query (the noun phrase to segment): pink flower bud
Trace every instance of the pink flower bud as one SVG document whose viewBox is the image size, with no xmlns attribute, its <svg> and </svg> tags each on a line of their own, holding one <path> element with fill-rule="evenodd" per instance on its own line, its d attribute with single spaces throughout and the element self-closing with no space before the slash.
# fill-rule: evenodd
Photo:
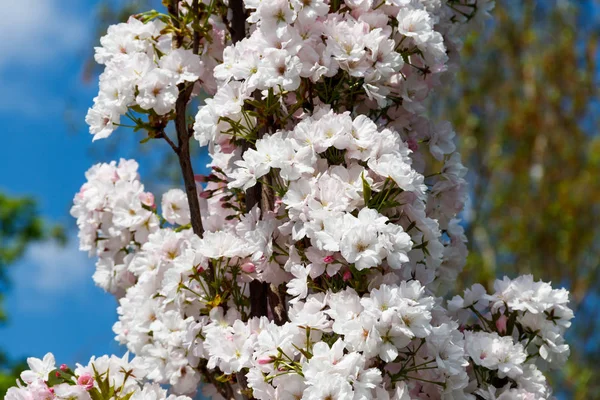
<svg viewBox="0 0 600 400">
<path fill-rule="evenodd" d="M 60 370 L 63 371 L 67 371 L 68 367 L 66 364 L 61 364 L 60 366 Z"/>
<path fill-rule="evenodd" d="M 333 256 L 331 255 L 329 255 L 323 258 L 323 262 L 327 264 L 331 263 L 335 260 Z"/>
<path fill-rule="evenodd" d="M 139 196 L 139 198 L 142 203 L 143 204 L 149 207 L 154 207 L 155 203 L 154 195 L 152 193 L 148 192 L 146 193 L 141 193 Z"/>
<path fill-rule="evenodd" d="M 207 182 L 207 178 L 206 176 L 197 174 L 198 175 L 194 175 L 194 178 L 195 182 L 202 183 Z"/>
<path fill-rule="evenodd" d="M 94 379 L 90 373 L 84 373 L 77 379 L 77 383 L 78 385 L 83 387 L 87 390 L 89 390 L 93 388 L 94 384 Z"/>
<path fill-rule="evenodd" d="M 410 137 L 407 141 L 407 144 L 410 150 L 413 151 L 417 151 L 419 147 L 417 142 L 415 139 L 411 138 Z"/>
<path fill-rule="evenodd" d="M 264 365 L 269 364 L 273 362 L 273 358 L 271 356 L 267 356 L 265 357 L 259 357 L 257 361 L 259 365 Z"/>
<path fill-rule="evenodd" d="M 56 370 L 55 375 L 56 377 L 60 377 L 60 373 L 57 371 Z"/>
<path fill-rule="evenodd" d="M 199 197 L 203 199 L 207 199 L 211 197 L 212 195 L 212 191 L 204 191 L 200 193 L 199 192 Z"/>
<path fill-rule="evenodd" d="M 343 281 L 347 282 L 348 281 L 352 278 L 352 272 L 351 274 L 350 270 L 346 270 L 343 275 Z"/>
<path fill-rule="evenodd" d="M 497 329 L 498 329 L 498 332 L 504 334 L 506 331 L 508 318 L 503 313 L 498 319 L 495 324 Z"/>
<path fill-rule="evenodd" d="M 231 141 L 229 140 L 225 140 L 227 141 L 223 141 L 220 143 L 221 147 L 221 152 L 227 154 L 231 153 L 235 150 L 237 146 Z"/>
<path fill-rule="evenodd" d="M 204 267 L 199 265 L 196 269 L 198 273 L 202 273 L 206 270 L 205 269 Z"/>
<path fill-rule="evenodd" d="M 254 263 L 250 262 L 244 262 L 240 267 L 243 272 L 248 273 L 252 273 L 256 271 L 256 267 Z"/>
</svg>

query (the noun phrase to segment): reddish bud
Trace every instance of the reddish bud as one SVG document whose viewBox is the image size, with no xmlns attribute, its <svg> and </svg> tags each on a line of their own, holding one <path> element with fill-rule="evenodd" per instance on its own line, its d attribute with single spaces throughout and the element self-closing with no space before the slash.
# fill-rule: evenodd
<svg viewBox="0 0 600 400">
<path fill-rule="evenodd" d="M 333 256 L 331 255 L 329 255 L 323 258 L 323 262 L 328 264 L 333 262 L 335 260 Z"/>
<path fill-rule="evenodd" d="M 194 178 L 195 182 L 202 183 L 207 182 L 207 177 L 203 175 L 194 175 Z"/>
<path fill-rule="evenodd" d="M 212 195 L 212 191 L 204 191 L 200 193 L 199 192 L 199 197 L 203 199 L 207 199 L 211 197 Z"/>
<path fill-rule="evenodd" d="M 504 334 L 506 331 L 508 318 L 503 313 L 498 319 L 495 324 L 497 329 L 499 333 Z"/>
<path fill-rule="evenodd" d="M 271 356 L 267 356 L 265 357 L 259 357 L 257 361 L 259 365 L 264 365 L 269 364 L 273 362 L 273 358 Z"/>
<path fill-rule="evenodd" d="M 94 384 L 94 379 L 90 373 L 83 373 L 77 380 L 77 385 L 84 387 L 88 391 L 93 388 Z"/>
<path fill-rule="evenodd" d="M 414 152 L 415 151 L 417 151 L 419 147 L 418 144 L 416 140 L 412 138 L 410 138 L 407 140 L 407 144 L 410 150 Z"/>
<path fill-rule="evenodd" d="M 69 370 L 68 369 L 68 366 L 65 364 L 61 364 L 60 366 L 60 370 L 65 371 Z"/>
<path fill-rule="evenodd" d="M 243 272 L 248 273 L 252 273 L 256 271 L 256 267 L 254 263 L 250 262 L 244 262 L 240 267 Z"/>
<path fill-rule="evenodd" d="M 351 274 L 350 270 L 346 270 L 343 275 L 343 281 L 347 282 L 348 281 L 352 278 L 352 272 Z"/>
<path fill-rule="evenodd" d="M 139 196 L 139 198 L 142 203 L 143 204 L 149 207 L 154 207 L 155 205 L 155 199 L 153 194 L 149 192 L 145 193 L 141 193 Z"/>
</svg>

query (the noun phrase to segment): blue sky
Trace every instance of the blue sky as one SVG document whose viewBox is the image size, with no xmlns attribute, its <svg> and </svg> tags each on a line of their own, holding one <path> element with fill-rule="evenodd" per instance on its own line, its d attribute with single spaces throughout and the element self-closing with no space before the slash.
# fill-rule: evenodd
<svg viewBox="0 0 600 400">
<path fill-rule="evenodd" d="M 9 313 L 9 323 L 0 327 L 0 349 L 7 350 L 9 357 L 42 356 L 49 351 L 55 353 L 58 362 L 86 362 L 92 354 L 119 353 L 124 352 L 113 339 L 112 326 L 116 319 L 116 300 L 93 285 L 91 278 L 95 262 L 78 250 L 74 222 L 68 213 L 72 198 L 84 181 L 84 173 L 94 162 L 109 161 L 106 155 L 107 146 L 115 146 L 119 137 L 92 144 L 84 122 L 85 113 L 97 91 L 97 79 L 85 83 L 82 77 L 84 60 L 91 55 L 97 0 L 0 0 L 5 17 L 0 28 L 0 84 L 0 119 L 3 123 L 0 151 L 0 191 L 13 195 L 32 195 L 38 200 L 41 213 L 50 220 L 65 225 L 72 239 L 64 249 L 53 243 L 32 244 L 23 259 L 12 267 L 9 275 L 12 282 L 5 304 Z M 132 156 L 129 148 L 118 148 L 110 154 L 112 158 Z M 134 135 L 126 130 L 117 134 Z M 141 168 L 142 174 L 150 168 Z"/>
</svg>

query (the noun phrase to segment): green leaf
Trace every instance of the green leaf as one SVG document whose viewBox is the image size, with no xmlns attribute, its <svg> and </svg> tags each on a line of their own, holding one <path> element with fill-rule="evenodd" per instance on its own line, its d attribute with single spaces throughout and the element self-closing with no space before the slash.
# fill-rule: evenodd
<svg viewBox="0 0 600 400">
<path fill-rule="evenodd" d="M 104 400 L 103 397 L 97 388 L 92 388 L 88 393 L 92 399 L 93 400 Z"/>
<path fill-rule="evenodd" d="M 120 400 L 128 400 L 132 397 L 135 392 L 131 392 L 126 395 L 120 398 Z"/>
<path fill-rule="evenodd" d="M 305 350 L 299 347 L 294 344 L 292 344 L 302 355 L 308 359 L 311 359 L 313 355 Z"/>
<path fill-rule="evenodd" d="M 364 171 L 361 176 L 363 189 L 363 197 L 365 205 L 368 205 L 370 200 L 372 191 L 370 186 L 364 177 Z"/>
</svg>

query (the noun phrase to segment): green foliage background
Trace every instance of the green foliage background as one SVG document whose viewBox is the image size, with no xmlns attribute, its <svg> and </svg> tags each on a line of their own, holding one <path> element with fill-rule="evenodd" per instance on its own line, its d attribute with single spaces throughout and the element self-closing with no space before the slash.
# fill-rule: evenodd
<svg viewBox="0 0 600 400">
<path fill-rule="evenodd" d="M 44 240 L 52 238 L 57 239 L 60 243 L 65 243 L 65 234 L 60 226 L 50 227 L 38 213 L 35 200 L 29 197 L 12 197 L 0 192 L 0 325 L 7 322 L 7 313 L 3 305 L 3 294 L 7 289 L 9 285 L 7 274 L 9 266 L 17 261 L 24 253 L 28 245 L 35 241 Z M 4 396 L 9 387 L 14 386 L 16 378 L 20 372 L 26 365 L 21 361 L 17 362 L 11 361 L 0 349 L 0 396 Z"/>
<path fill-rule="evenodd" d="M 466 215 L 470 254 L 459 287 L 478 281 L 492 285 L 494 277 L 530 273 L 536 277 L 570 289 L 576 317 L 569 339 L 572 353 L 568 367 L 553 374 L 553 388 L 568 399 L 600 399 L 600 382 L 596 379 L 600 357 L 598 313 L 600 302 L 599 268 L 600 258 L 600 121 L 598 53 L 597 45 L 600 29 L 591 11 L 600 9 L 599 1 L 573 0 L 496 0 L 495 20 L 484 32 L 472 34 L 465 43 L 457 83 L 450 93 L 442 93 L 435 104 L 443 117 L 451 120 L 457 132 L 458 146 L 470 174 L 472 206 Z"/>
</svg>

